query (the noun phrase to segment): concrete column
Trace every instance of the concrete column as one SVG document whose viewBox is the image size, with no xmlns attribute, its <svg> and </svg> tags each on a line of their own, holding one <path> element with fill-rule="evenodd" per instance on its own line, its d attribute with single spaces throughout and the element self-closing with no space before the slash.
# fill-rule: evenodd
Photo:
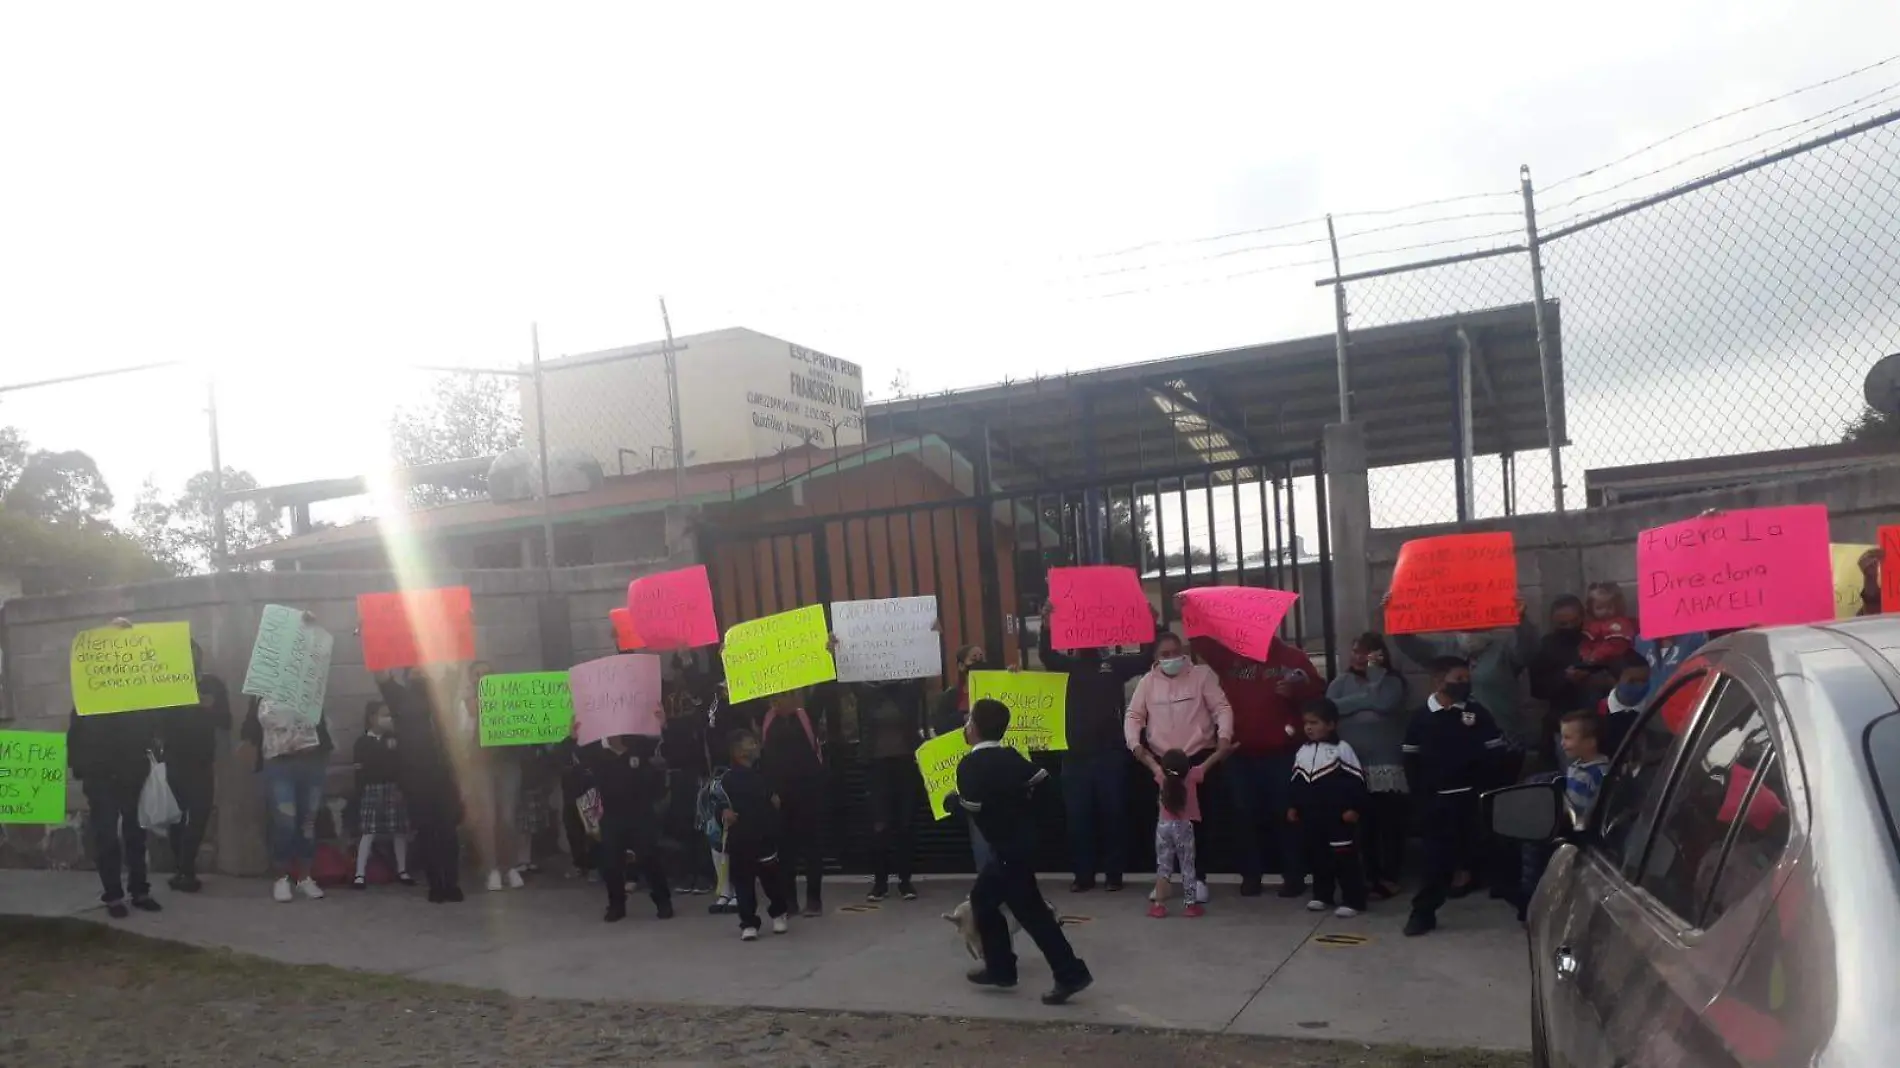
<svg viewBox="0 0 1900 1068">
<path fill-rule="evenodd" d="M 1368 557 L 1369 532 L 1371 528 L 1365 426 L 1358 423 L 1326 425 L 1323 434 L 1324 459 L 1328 484 L 1327 504 L 1333 574 L 1334 606 L 1334 642 L 1342 661 L 1353 639 L 1370 627 L 1372 616 L 1371 569 Z"/>
</svg>

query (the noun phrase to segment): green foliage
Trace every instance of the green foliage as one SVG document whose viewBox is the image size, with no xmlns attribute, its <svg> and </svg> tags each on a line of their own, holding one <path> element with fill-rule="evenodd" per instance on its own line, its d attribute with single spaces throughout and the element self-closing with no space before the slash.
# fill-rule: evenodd
<svg viewBox="0 0 1900 1068">
<path fill-rule="evenodd" d="M 108 525 L 78 526 L 54 523 L 13 509 L 0 507 L 0 561 L 20 578 L 25 594 L 40 594 L 145 581 L 165 577 L 169 572 L 137 543 Z"/>
<path fill-rule="evenodd" d="M 514 379 L 483 375 L 452 375 L 442 378 L 426 401 L 396 410 L 390 421 L 390 436 L 395 462 L 406 467 L 496 455 L 521 444 L 523 431 L 518 390 Z M 486 476 L 472 476 L 455 484 L 413 486 L 409 491 L 410 503 L 418 508 L 487 497 Z"/>
<path fill-rule="evenodd" d="M 209 470 L 196 473 L 186 481 L 183 493 L 175 498 L 164 498 L 154 481 L 146 481 L 132 509 L 131 532 L 134 539 L 172 574 L 204 573 L 216 567 L 216 534 L 213 518 L 213 477 Z M 284 537 L 279 513 L 256 501 L 228 502 L 224 506 L 227 555 L 236 555 Z M 225 466 L 222 490 L 227 495 L 258 488 L 257 479 L 249 472 Z"/>
</svg>

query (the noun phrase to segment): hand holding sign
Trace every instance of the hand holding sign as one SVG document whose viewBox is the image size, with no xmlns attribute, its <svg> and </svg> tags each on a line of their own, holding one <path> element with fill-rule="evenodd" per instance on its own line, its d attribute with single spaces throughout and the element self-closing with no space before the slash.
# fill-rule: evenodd
<svg viewBox="0 0 1900 1068">
<path fill-rule="evenodd" d="M 483 747 L 547 744 L 558 743 L 568 737 L 575 716 L 567 672 L 536 672 L 532 673 L 494 674 L 483 676 L 479 685 L 479 744 Z"/>
<path fill-rule="evenodd" d="M 271 700 L 275 706 L 287 709 L 306 723 L 314 724 L 322 715 L 334 642 L 329 632 L 315 625 L 312 614 L 281 605 L 266 605 L 260 616 L 259 626 L 241 693 Z"/>
<path fill-rule="evenodd" d="M 647 648 L 658 649 L 690 648 L 718 644 L 719 639 L 707 569 L 702 565 L 637 578 L 629 585 L 628 602 L 632 626 Z"/>
<path fill-rule="evenodd" d="M 52 732 L 0 731 L 0 824 L 63 824 L 66 819 L 67 738 L 64 734 Z"/>
<path fill-rule="evenodd" d="M 1051 648 L 1059 651 L 1147 643 L 1154 641 L 1155 623 L 1152 607 L 1146 598 L 1135 570 L 1127 567 L 1091 566 L 1052 568 L 1048 573 L 1051 633 Z"/>
<path fill-rule="evenodd" d="M 1402 545 L 1385 605 L 1385 630 L 1391 634 L 1485 630 L 1516 625 L 1521 617 L 1513 536 L 1507 532 L 1451 535 L 1409 541 Z"/>
<path fill-rule="evenodd" d="M 955 790 L 958 765 L 971 748 L 962 731 L 953 731 L 925 742 L 915 751 L 915 759 L 924 782 L 932 819 L 942 820 L 950 814 L 944 808 L 947 796 Z"/>
<path fill-rule="evenodd" d="M 1011 671 L 975 671 L 968 675 L 970 700 L 995 699 L 1009 707 L 1011 715 L 1004 742 L 1026 752 L 1068 749 L 1066 730 L 1066 700 L 1068 677 L 1065 673 L 1043 672 Z"/>
<path fill-rule="evenodd" d="M 199 699 L 188 624 L 183 621 L 132 625 L 120 619 L 111 626 L 83 631 L 76 636 L 71 647 L 70 678 L 75 711 L 81 716 L 194 705 Z"/>
<path fill-rule="evenodd" d="M 1810 623 L 1835 617 L 1827 513 L 1824 506 L 1803 505 L 1709 514 L 1641 532 L 1637 547 L 1641 633 L 1646 638 L 1669 637 L 1699 631 Z"/>
<path fill-rule="evenodd" d="M 823 605 L 815 605 L 736 625 L 729 630 L 722 651 L 730 699 L 735 703 L 780 693 L 835 679 L 837 674 Z"/>
<path fill-rule="evenodd" d="M 365 668 L 372 673 L 429 664 L 469 662 L 475 659 L 474 623 L 471 591 L 466 586 L 363 594 L 357 600 Z"/>
<path fill-rule="evenodd" d="M 1187 638 L 1207 636 L 1247 659 L 1264 662 L 1268 659 L 1272 641 L 1286 614 L 1297 599 L 1297 594 L 1273 589 L 1249 587 L 1209 587 L 1185 591 L 1176 595 Z"/>
<path fill-rule="evenodd" d="M 575 666 L 568 674 L 578 742 L 584 745 L 612 736 L 632 734 L 659 736 L 662 730 L 660 657 L 643 654 L 626 654 L 601 658 Z"/>
<path fill-rule="evenodd" d="M 622 606 L 611 609 L 608 617 L 613 631 L 617 652 L 631 652 L 643 648 L 644 642 L 633 623 L 631 608 Z"/>
<path fill-rule="evenodd" d="M 934 595 L 873 600 L 836 602 L 831 605 L 834 632 L 838 640 L 835 652 L 838 681 L 845 682 L 905 680 L 931 677 L 942 674 L 942 644 L 937 622 L 938 606 Z"/>
</svg>

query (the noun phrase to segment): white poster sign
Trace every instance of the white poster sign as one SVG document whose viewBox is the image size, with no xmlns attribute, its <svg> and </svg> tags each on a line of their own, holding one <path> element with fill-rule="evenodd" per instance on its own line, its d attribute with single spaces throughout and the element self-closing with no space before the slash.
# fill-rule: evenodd
<svg viewBox="0 0 1900 1068">
<path fill-rule="evenodd" d="M 942 674 L 941 636 L 936 627 L 938 616 L 937 599 L 933 596 L 836 602 L 832 606 L 832 624 L 838 642 L 835 657 L 840 682 L 870 682 L 924 678 Z"/>
</svg>

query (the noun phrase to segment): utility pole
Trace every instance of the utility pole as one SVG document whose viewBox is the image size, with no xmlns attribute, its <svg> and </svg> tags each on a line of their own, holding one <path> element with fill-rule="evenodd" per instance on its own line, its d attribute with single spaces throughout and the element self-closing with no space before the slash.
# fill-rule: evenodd
<svg viewBox="0 0 1900 1068">
<path fill-rule="evenodd" d="M 1560 514 L 1565 512 L 1565 491 L 1559 432 L 1556 423 L 1557 403 L 1555 395 L 1556 385 L 1551 347 L 1545 320 L 1545 296 L 1540 237 L 1536 219 L 1533 184 L 1528 164 L 1520 167 L 1520 179 L 1533 291 L 1533 314 L 1540 369 L 1542 394 L 1548 442 L 1555 511 Z"/>
<path fill-rule="evenodd" d="M 684 456 L 683 434 L 676 352 L 666 303 L 663 296 L 659 300 L 665 334 L 664 361 L 668 385 L 674 474 L 675 502 L 683 500 L 683 478 Z"/>
<path fill-rule="evenodd" d="M 1350 386 L 1347 347 L 1347 311 L 1345 287 L 1341 279 L 1340 259 L 1333 218 L 1330 213 L 1325 217 L 1333 269 L 1335 305 L 1335 340 L 1338 387 L 1339 420 L 1342 424 L 1351 422 Z"/>
<path fill-rule="evenodd" d="M 211 497 L 212 525 L 214 542 L 212 563 L 214 570 L 222 571 L 226 568 L 228 550 L 217 405 L 214 374 L 207 373 L 206 383 L 211 473 Z"/>
<path fill-rule="evenodd" d="M 540 475 L 539 488 L 544 546 L 544 567 L 550 594 L 554 590 L 555 540 L 551 501 L 552 472 L 550 468 L 547 442 L 548 436 L 544 396 L 544 380 L 537 322 L 531 325 L 532 357 L 532 375 L 534 387 Z"/>
</svg>

